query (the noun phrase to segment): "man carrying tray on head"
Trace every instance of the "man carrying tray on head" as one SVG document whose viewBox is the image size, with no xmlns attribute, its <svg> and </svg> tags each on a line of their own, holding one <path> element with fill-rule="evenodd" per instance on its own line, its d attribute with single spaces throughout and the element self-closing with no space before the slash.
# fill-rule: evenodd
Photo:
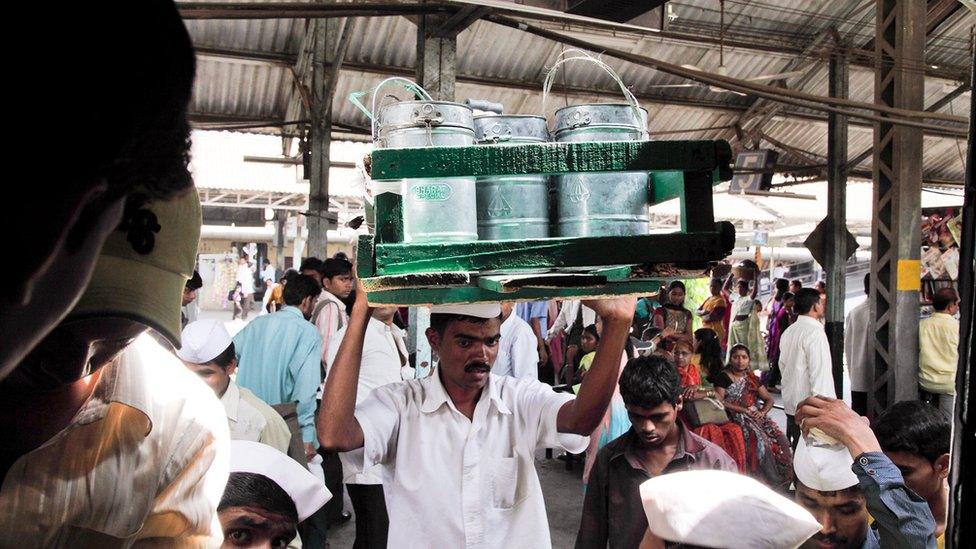
<svg viewBox="0 0 976 549">
<path fill-rule="evenodd" d="M 357 407 L 355 402 L 364 335 L 370 314 L 365 291 L 359 286 L 346 334 L 330 371 L 317 425 L 320 443 L 331 450 L 356 451 L 363 467 L 382 464 L 386 478 L 384 486 L 389 513 L 389 541 L 395 547 L 455 547 L 478 548 L 551 546 L 543 496 L 534 464 L 534 453 L 538 448 L 561 447 L 576 454 L 587 447 L 587 436 L 600 422 L 611 399 L 634 310 L 634 298 L 620 298 L 586 302 L 603 320 L 603 338 L 590 370 L 576 398 L 533 379 L 494 375 L 490 371 L 497 354 L 500 331 L 499 304 L 433 306 L 427 338 L 441 360 L 434 376 L 379 387 Z"/>
</svg>

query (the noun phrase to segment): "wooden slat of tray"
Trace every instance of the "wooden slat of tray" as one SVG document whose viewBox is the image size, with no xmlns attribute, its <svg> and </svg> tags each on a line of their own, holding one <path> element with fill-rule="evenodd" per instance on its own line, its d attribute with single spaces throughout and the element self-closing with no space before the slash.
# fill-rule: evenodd
<svg viewBox="0 0 976 549">
<path fill-rule="evenodd" d="M 731 148 L 726 141 L 675 141 L 634 141 L 555 143 L 540 143 L 496 146 L 445 147 L 378 149 L 371 152 L 370 173 L 373 180 L 391 180 L 417 178 L 481 177 L 508 175 L 554 175 L 572 173 L 680 171 L 719 171 L 718 178 L 731 179 Z"/>
</svg>

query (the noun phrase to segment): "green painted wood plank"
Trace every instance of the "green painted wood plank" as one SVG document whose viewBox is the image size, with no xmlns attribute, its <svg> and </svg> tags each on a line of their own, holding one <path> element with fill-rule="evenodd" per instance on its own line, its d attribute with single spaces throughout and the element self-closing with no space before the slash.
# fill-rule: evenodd
<svg viewBox="0 0 976 549">
<path fill-rule="evenodd" d="M 375 225 L 376 239 L 377 243 L 395 243 L 404 241 L 403 228 L 402 195 L 386 191 L 375 196 L 375 214 L 376 220 Z"/>
<path fill-rule="evenodd" d="M 373 276 L 375 272 L 374 241 L 373 235 L 360 235 L 358 240 L 357 249 L 356 271 L 359 278 L 364 278 Z"/>
<path fill-rule="evenodd" d="M 379 290 L 392 290 L 410 288 L 467 285 L 472 282 L 471 273 L 459 272 L 450 273 L 426 273 L 398 275 L 362 278 L 363 286 L 368 293 Z"/>
<path fill-rule="evenodd" d="M 708 231 L 710 227 L 714 227 L 714 219 L 711 183 L 712 177 L 708 171 L 688 171 L 683 174 L 684 181 L 683 190 L 679 197 L 680 201 L 680 220 L 682 231 L 688 233 Z"/>
<path fill-rule="evenodd" d="M 511 293 L 523 288 L 562 288 L 595 287 L 604 285 L 608 282 L 606 277 L 596 273 L 542 273 L 538 274 L 504 275 L 479 276 L 477 280 L 478 287 L 498 293 Z"/>
<path fill-rule="evenodd" d="M 583 299 L 627 295 L 647 295 L 658 292 L 663 280 L 658 278 L 652 279 L 643 279 L 608 283 L 604 285 L 581 288 L 538 288 L 534 287 L 520 288 L 514 292 L 500 293 L 476 286 L 456 286 L 433 288 L 417 288 L 368 292 L 369 304 L 376 306 L 409 306 L 454 303 L 467 303 L 513 301 L 527 301 L 551 299 Z"/>
<path fill-rule="evenodd" d="M 376 244 L 375 274 L 382 275 L 428 272 L 509 271 L 519 269 L 545 269 L 645 263 L 700 263 L 722 259 L 734 248 L 735 231 L 731 224 L 722 222 L 714 225 L 710 232 L 601 237 L 561 238 L 451 243 L 395 244 Z"/>
<path fill-rule="evenodd" d="M 375 180 L 542 174 L 558 174 L 587 172 L 656 171 L 694 171 L 722 169 L 730 175 L 731 149 L 728 142 L 721 141 L 635 141 L 519 144 L 500 147 L 446 147 L 383 149 L 374 150 L 371 154 L 371 177 Z"/>
</svg>

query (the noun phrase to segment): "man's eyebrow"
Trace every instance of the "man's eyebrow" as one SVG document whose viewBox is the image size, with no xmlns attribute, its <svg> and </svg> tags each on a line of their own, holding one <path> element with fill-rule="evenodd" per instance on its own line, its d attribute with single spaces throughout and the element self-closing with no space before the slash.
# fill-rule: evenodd
<svg viewBox="0 0 976 549">
<path fill-rule="evenodd" d="M 455 339 L 462 339 L 479 340 L 483 340 L 481 339 L 487 340 L 494 339 L 500 337 L 500 333 L 485 338 L 481 338 L 480 336 L 468 334 L 460 333 L 456 333 L 454 336 Z"/>
<path fill-rule="evenodd" d="M 249 516 L 242 516 L 234 518 L 231 522 L 231 526 L 246 526 L 254 528 L 266 528 L 270 526 L 270 521 L 262 520 L 258 520 L 254 519 Z"/>
</svg>

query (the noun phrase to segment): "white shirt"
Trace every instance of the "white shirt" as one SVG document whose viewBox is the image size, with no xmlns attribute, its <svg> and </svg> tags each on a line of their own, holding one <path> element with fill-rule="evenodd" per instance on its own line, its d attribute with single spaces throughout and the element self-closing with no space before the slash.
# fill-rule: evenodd
<svg viewBox="0 0 976 549">
<path fill-rule="evenodd" d="M 788 327 L 781 336 L 779 365 L 782 375 L 782 394 L 785 413 L 789 415 L 795 415 L 798 403 L 811 396 L 818 395 L 835 397 L 830 348 L 823 325 L 817 320 L 807 315 L 800 315 L 795 323 Z M 843 378 L 843 400 L 850 406 L 851 400 L 850 378 L 845 366 Z"/>
<path fill-rule="evenodd" d="M 244 440 L 258 442 L 267 422 L 263 414 L 242 398 L 242 391 L 248 390 L 239 388 L 235 382 L 231 380 L 226 390 L 220 400 L 225 410 L 230 430 L 231 440 Z"/>
<path fill-rule="evenodd" d="M 316 309 L 317 313 L 313 313 L 312 321 L 322 338 L 321 360 L 327 369 L 331 363 L 330 352 L 334 335 L 348 324 L 349 319 L 346 313 L 346 305 L 336 296 L 330 292 L 323 289 L 320 293 Z M 342 340 L 336 340 L 336 346 Z M 335 355 L 333 351 L 331 355 L 333 359 Z"/>
<path fill-rule="evenodd" d="M 236 278 L 236 282 L 239 282 L 242 286 L 242 291 L 244 295 L 254 294 L 254 288 L 253 271 L 249 264 L 238 265 L 238 268 Z"/>
<path fill-rule="evenodd" d="M 357 388 L 357 405 L 364 401 L 375 388 L 403 380 L 404 371 L 403 366 L 408 355 L 400 329 L 394 325 L 389 326 L 377 319 L 371 317 L 368 322 L 364 340 L 360 372 Z M 339 454 L 343 467 L 343 482 L 347 484 L 383 484 L 382 467 L 378 465 L 364 471 L 359 467 L 362 461 L 362 450 Z M 346 331 L 345 326 L 333 336 L 328 358 L 329 365 L 333 362 Z"/>
<path fill-rule="evenodd" d="M 552 337 L 561 330 L 565 333 L 569 333 L 579 313 L 579 308 L 582 303 L 578 300 L 568 300 L 562 302 L 562 306 L 552 327 L 549 328 L 547 337 Z M 584 327 L 596 323 L 596 313 L 588 307 L 583 306 L 582 313 L 582 326 Z"/>
<path fill-rule="evenodd" d="M 531 326 L 513 312 L 501 325 L 498 352 L 491 372 L 498 375 L 505 375 L 517 378 L 526 377 L 537 379 L 539 358 L 537 346 L 537 339 Z"/>
<path fill-rule="evenodd" d="M 389 515 L 389 548 L 542 548 L 551 546 L 543 495 L 534 463 L 534 451 L 544 447 L 560 447 L 576 454 L 586 449 L 588 437 L 557 433 L 556 419 L 559 409 L 574 398 L 538 381 L 491 374 L 471 420 L 457 410 L 436 373 L 428 378 L 387 385 L 374 390 L 370 396 L 357 406 L 356 415 L 364 434 L 364 465 L 382 464 L 388 481 L 383 484 Z"/>
<path fill-rule="evenodd" d="M 216 510 L 229 474 L 229 434 L 222 407 L 211 389 L 148 335 L 142 335 L 122 353 L 118 361 L 102 368 L 92 394 L 66 428 L 36 449 L 18 459 L 8 471 L 0 491 L 0 547 L 127 547 L 150 537 L 182 547 L 208 547 L 218 545 L 222 536 Z"/>
<path fill-rule="evenodd" d="M 871 331 L 870 312 L 870 302 L 866 300 L 850 311 L 845 321 L 844 335 L 845 339 L 845 359 L 851 378 L 851 391 L 868 392 L 872 384 L 873 368 L 871 343 L 873 338 Z"/>
</svg>

